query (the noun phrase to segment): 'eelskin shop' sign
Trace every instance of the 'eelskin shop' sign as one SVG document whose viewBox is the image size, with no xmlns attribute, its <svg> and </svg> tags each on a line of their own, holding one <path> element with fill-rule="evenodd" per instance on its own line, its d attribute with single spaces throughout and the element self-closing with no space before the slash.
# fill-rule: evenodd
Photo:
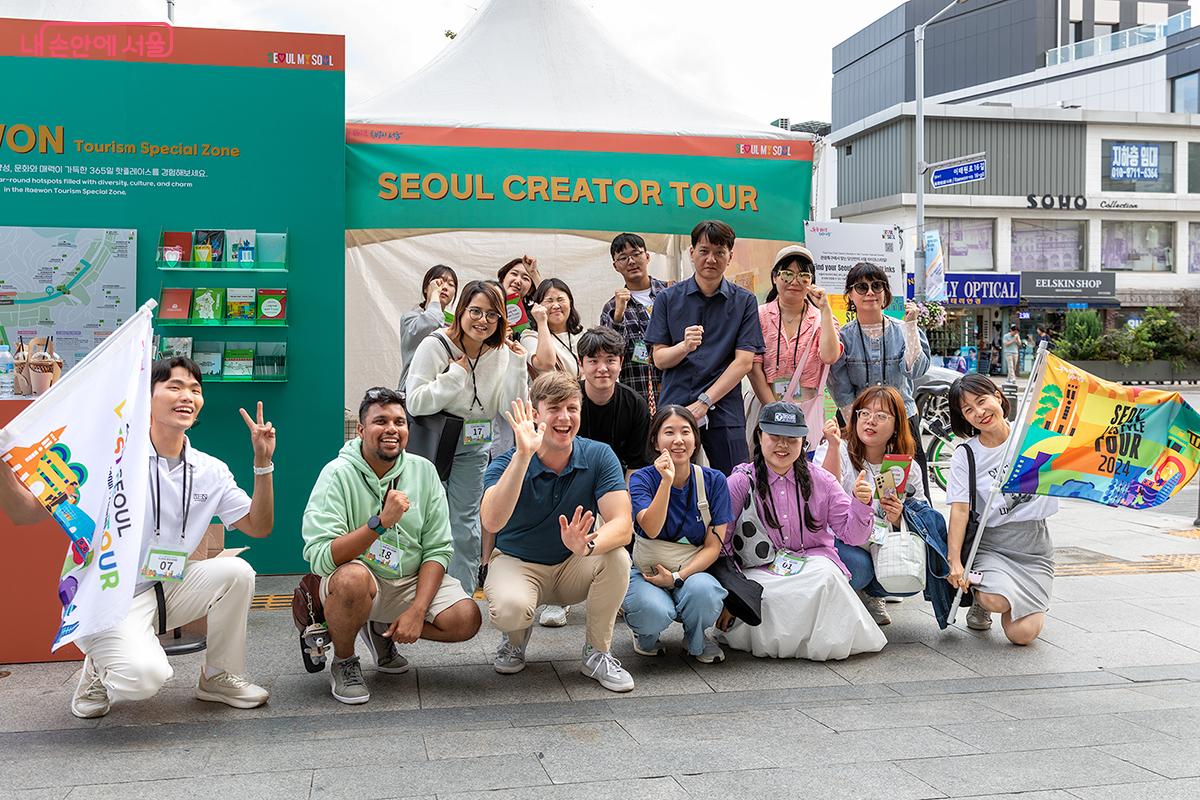
<svg viewBox="0 0 1200 800">
<path fill-rule="evenodd" d="M 1112 301 L 1116 299 L 1116 274 L 1100 272 L 1022 272 L 1020 280 L 1021 294 L 1027 301 L 1074 301 L 1083 302 Z"/>
</svg>

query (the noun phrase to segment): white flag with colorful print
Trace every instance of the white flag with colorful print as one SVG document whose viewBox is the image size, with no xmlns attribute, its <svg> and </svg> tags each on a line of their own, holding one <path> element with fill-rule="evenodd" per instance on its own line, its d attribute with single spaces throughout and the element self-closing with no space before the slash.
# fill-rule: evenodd
<svg viewBox="0 0 1200 800">
<path fill-rule="evenodd" d="M 150 413 L 150 372 L 152 353 L 152 312 L 155 302 L 149 302 L 0 431 L 0 456 L 64 531 L 70 544 L 57 588 L 63 606 L 62 620 L 52 646 L 53 651 L 78 638 L 106 630 L 124 619 L 130 606 L 136 582 L 145 515 Z"/>
</svg>

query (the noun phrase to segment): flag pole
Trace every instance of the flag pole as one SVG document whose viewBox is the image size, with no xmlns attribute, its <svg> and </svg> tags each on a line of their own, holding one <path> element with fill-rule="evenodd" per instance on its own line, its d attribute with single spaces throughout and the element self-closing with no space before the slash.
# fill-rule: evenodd
<svg viewBox="0 0 1200 800">
<path fill-rule="evenodd" d="M 1042 340 L 1039 344 L 1030 377 L 1018 407 L 1017 421 L 1018 429 L 1010 433 L 1004 452 L 1001 469 L 997 471 L 988 494 L 987 500 L 980 514 L 979 525 L 968 557 L 963 562 L 965 575 L 969 573 L 984 533 L 990 520 L 992 506 L 996 495 L 1007 478 L 1013 462 L 1016 451 L 1024 437 L 1032 420 L 1032 400 L 1040 391 L 1044 379 L 1045 357 L 1048 351 L 1046 343 Z M 956 592 L 949 611 L 948 625 L 954 624 L 963 592 L 960 586 Z"/>
</svg>

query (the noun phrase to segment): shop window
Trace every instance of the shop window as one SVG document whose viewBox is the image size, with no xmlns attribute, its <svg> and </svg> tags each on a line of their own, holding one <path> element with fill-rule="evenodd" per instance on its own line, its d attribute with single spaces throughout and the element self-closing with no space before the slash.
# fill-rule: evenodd
<svg viewBox="0 0 1200 800">
<path fill-rule="evenodd" d="M 1101 189 L 1105 191 L 1126 192 L 1174 192 L 1174 142 L 1110 140 L 1102 140 L 1101 155 Z"/>
<path fill-rule="evenodd" d="M 1188 191 L 1191 193 L 1200 193 L 1200 143 L 1193 142 L 1188 144 Z"/>
<path fill-rule="evenodd" d="M 1189 225 L 1189 273 L 1200 273 L 1200 222 L 1191 222 Z"/>
<path fill-rule="evenodd" d="M 1169 272 L 1174 270 L 1174 222 L 1102 221 L 1101 228 L 1102 239 L 1101 264 L 1103 270 Z"/>
<path fill-rule="evenodd" d="M 1011 271 L 1064 271 L 1084 269 L 1084 247 L 1086 239 L 1085 221 L 1044 219 L 1028 220 L 1013 219 L 1011 227 Z"/>
<path fill-rule="evenodd" d="M 926 220 L 927 230 L 936 227 L 939 232 L 946 261 L 946 271 L 982 271 L 995 269 L 994 248 L 994 236 L 995 220 L 990 218 L 940 218 Z"/>
<path fill-rule="evenodd" d="M 1176 78 L 1172 82 L 1172 111 L 1179 113 L 1200 113 L 1200 72 L 1195 72 Z"/>
</svg>

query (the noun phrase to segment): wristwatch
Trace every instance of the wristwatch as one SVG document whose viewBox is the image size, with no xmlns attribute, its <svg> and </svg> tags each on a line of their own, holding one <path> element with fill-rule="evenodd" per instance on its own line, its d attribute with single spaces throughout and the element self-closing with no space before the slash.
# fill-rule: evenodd
<svg viewBox="0 0 1200 800">
<path fill-rule="evenodd" d="M 684 584 L 684 580 L 680 576 L 679 572 L 672 572 L 672 576 L 674 584 L 674 588 L 678 589 L 682 588 Z"/>
<path fill-rule="evenodd" d="M 380 535 L 386 532 L 387 528 L 383 525 L 379 515 L 373 515 L 368 520 L 367 527 L 376 533 Z"/>
<path fill-rule="evenodd" d="M 700 402 L 711 408 L 713 406 L 713 402 L 705 391 L 698 394 L 697 399 Z"/>
<path fill-rule="evenodd" d="M 589 540 L 586 544 L 587 550 L 586 548 L 585 557 L 590 556 L 594 553 L 596 545 L 594 540 Z"/>
</svg>

